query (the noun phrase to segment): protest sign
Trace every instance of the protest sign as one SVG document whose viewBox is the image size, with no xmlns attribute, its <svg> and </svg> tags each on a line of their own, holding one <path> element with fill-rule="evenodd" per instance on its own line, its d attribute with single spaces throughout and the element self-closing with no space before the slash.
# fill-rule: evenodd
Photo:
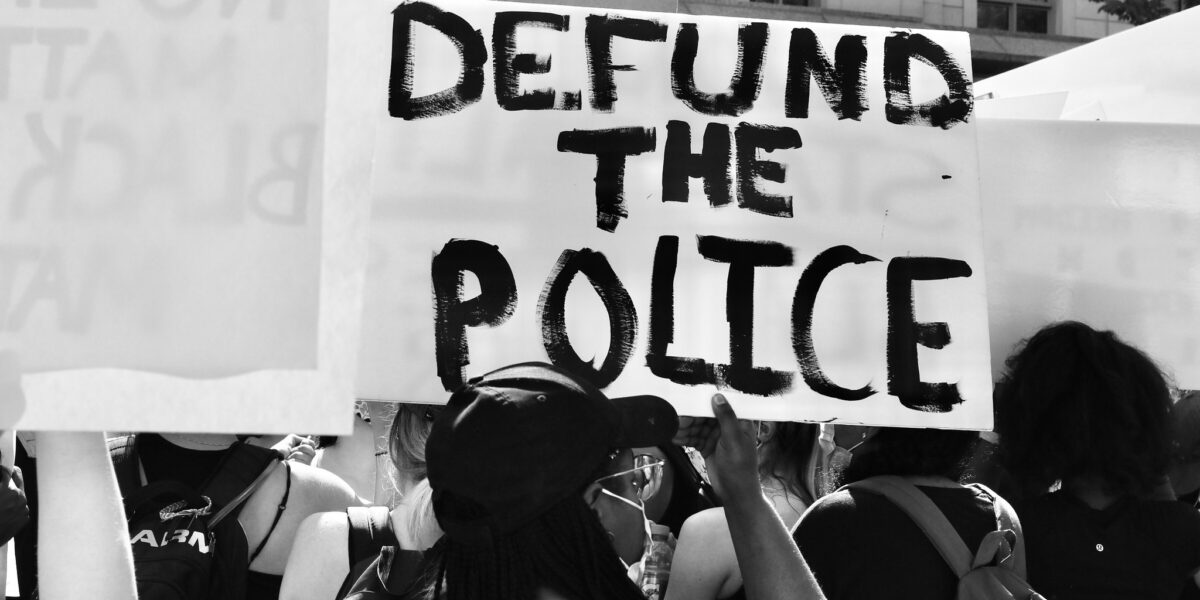
<svg viewBox="0 0 1200 600">
<path fill-rule="evenodd" d="M 1180 125 L 1055 121 L 985 120 L 980 121 L 980 157 L 993 360 L 998 373 L 1015 344 L 1049 322 L 1066 319 L 1083 321 L 1099 329 L 1110 329 L 1154 358 L 1184 389 L 1200 389 L 1200 239 L 1200 206 L 1195 201 L 1195 191 L 1200 188 L 1200 126 Z"/>
<path fill-rule="evenodd" d="M 338 160 L 326 162 L 326 65 L 329 7 L 322 3 L 197 1 L 101 3 L 90 0 L 23 0 L 4 6 L 0 40 L 0 154 L 5 176 L 0 178 L 0 347 L 20 361 L 27 404 L 21 429 L 238 431 L 249 432 L 340 430 L 349 428 L 355 328 L 335 330 L 356 322 L 360 265 L 352 242 L 359 202 L 325 203 Z"/>
<path fill-rule="evenodd" d="M 372 256 L 367 278 L 357 395 L 371 399 L 441 403 L 463 379 L 515 361 L 548 360 L 583 374 L 612 394 L 653 393 L 668 398 L 684 414 L 707 414 L 709 394 L 722 389 L 745 417 L 954 428 L 991 428 L 991 385 L 967 34 L 481 2 L 408 2 L 381 16 L 391 30 L 388 107 L 378 131 L 373 189 Z"/>
</svg>

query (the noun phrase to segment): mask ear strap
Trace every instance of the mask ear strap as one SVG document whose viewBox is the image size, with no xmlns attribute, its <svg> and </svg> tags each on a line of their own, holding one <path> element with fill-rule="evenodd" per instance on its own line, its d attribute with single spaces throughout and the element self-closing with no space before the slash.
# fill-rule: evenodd
<svg viewBox="0 0 1200 600">
<path fill-rule="evenodd" d="M 641 505 L 601 487 L 600 492 L 633 508 L 644 514 L 644 507 Z"/>
</svg>

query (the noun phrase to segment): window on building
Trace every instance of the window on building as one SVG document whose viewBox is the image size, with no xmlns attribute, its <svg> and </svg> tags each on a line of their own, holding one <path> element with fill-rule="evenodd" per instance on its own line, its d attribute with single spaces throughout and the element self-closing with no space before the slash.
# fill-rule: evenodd
<svg viewBox="0 0 1200 600">
<path fill-rule="evenodd" d="M 1004 2 L 981 0 L 977 4 L 977 28 L 984 29 L 1046 34 L 1050 32 L 1050 13 L 1051 7 L 1047 1 L 1023 0 Z"/>
<path fill-rule="evenodd" d="M 753 2 L 757 2 L 773 4 L 779 4 L 793 6 L 816 6 L 816 0 L 750 0 Z"/>
</svg>

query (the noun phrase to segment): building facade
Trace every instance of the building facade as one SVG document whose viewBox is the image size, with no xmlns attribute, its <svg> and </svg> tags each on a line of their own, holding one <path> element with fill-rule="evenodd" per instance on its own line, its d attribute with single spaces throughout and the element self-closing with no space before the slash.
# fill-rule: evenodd
<svg viewBox="0 0 1200 600">
<path fill-rule="evenodd" d="M 965 30 L 970 33 L 974 77 L 978 80 L 1072 48 L 1131 27 L 1098 10 L 1100 4 L 1087 0 L 547 0 L 537 0 L 544 3 L 749 18 L 913 28 Z M 1172 0 L 1188 6 L 1192 0 Z"/>
</svg>

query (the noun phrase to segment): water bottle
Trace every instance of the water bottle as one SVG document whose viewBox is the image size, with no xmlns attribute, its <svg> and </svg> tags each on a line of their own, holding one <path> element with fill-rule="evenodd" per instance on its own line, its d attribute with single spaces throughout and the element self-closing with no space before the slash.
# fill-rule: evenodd
<svg viewBox="0 0 1200 600">
<path fill-rule="evenodd" d="M 650 528 L 651 534 L 646 557 L 642 579 L 642 590 L 647 600 L 661 600 L 665 594 L 665 590 L 668 583 L 674 550 L 669 527 L 651 522 Z"/>
</svg>

